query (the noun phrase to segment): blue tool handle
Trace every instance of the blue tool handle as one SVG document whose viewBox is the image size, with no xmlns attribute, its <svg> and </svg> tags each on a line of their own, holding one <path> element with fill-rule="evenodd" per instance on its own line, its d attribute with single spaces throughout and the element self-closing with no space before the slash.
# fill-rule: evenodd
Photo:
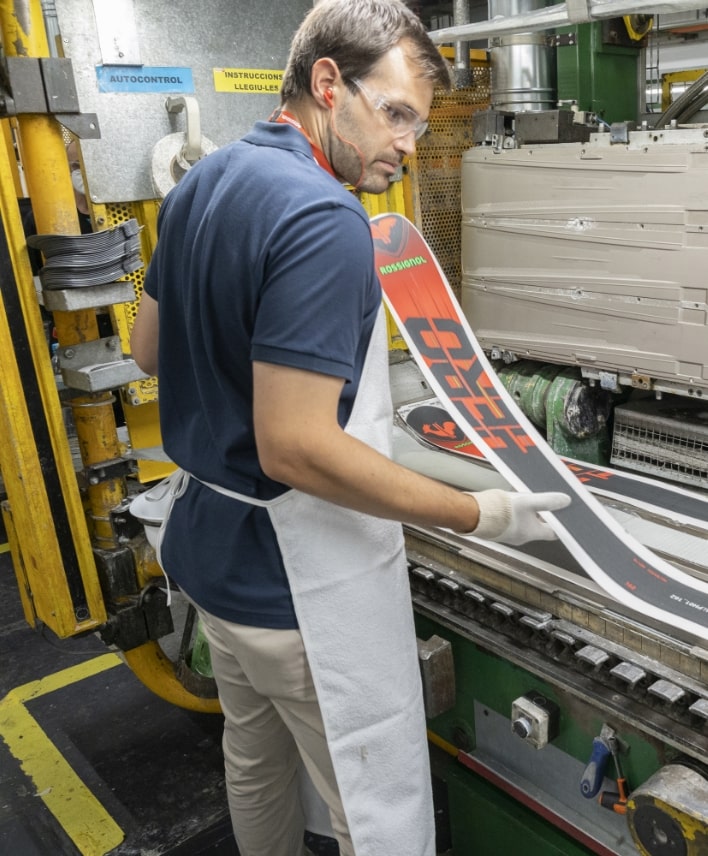
<svg viewBox="0 0 708 856">
<path fill-rule="evenodd" d="M 609 748 L 600 738 L 594 738 L 593 743 L 592 754 L 581 779 L 580 786 L 582 795 L 586 798 L 591 798 L 597 795 L 600 790 L 604 777 L 604 773 L 607 761 L 611 753 Z"/>
</svg>

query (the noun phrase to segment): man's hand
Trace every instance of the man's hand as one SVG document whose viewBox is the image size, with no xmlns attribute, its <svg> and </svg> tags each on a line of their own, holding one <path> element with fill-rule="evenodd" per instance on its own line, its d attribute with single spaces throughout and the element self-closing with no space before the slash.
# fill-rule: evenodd
<svg viewBox="0 0 708 856">
<path fill-rule="evenodd" d="M 473 493 L 479 508 L 479 521 L 477 527 L 470 533 L 477 537 L 516 546 L 535 540 L 553 540 L 557 537 L 550 525 L 539 516 L 538 512 L 559 510 L 569 505 L 572 499 L 567 495 L 559 492 L 530 493 L 525 494 L 496 489 Z"/>
</svg>

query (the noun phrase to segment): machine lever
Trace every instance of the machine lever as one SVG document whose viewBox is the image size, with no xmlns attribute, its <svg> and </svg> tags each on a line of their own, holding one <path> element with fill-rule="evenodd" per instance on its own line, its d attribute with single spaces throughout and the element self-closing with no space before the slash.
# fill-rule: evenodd
<svg viewBox="0 0 708 856">
<path fill-rule="evenodd" d="M 601 735 L 593 739 L 593 745 L 591 755 L 580 782 L 580 788 L 582 795 L 586 798 L 592 798 L 596 796 L 600 790 L 603 780 L 608 759 L 611 753 L 609 745 Z"/>
<path fill-rule="evenodd" d="M 619 758 L 618 739 L 613 735 L 608 739 L 609 749 L 614 762 L 616 774 L 617 792 L 602 792 L 599 799 L 600 805 L 613 811 L 620 814 L 626 814 L 628 799 L 628 793 L 627 782 L 622 770 Z"/>
<path fill-rule="evenodd" d="M 165 106 L 168 112 L 177 113 L 184 110 L 186 115 L 186 124 L 185 143 L 180 154 L 190 167 L 206 153 L 202 150 L 199 103 L 193 96 L 179 96 L 170 96 L 166 99 Z"/>
<path fill-rule="evenodd" d="M 200 114 L 199 104 L 195 96 L 167 96 L 165 107 L 168 113 L 175 114 L 184 111 L 186 118 L 186 131 L 171 133 L 159 140 L 152 149 L 152 180 L 156 197 L 163 198 L 181 179 L 197 161 L 216 150 L 217 146 L 201 133 Z"/>
</svg>

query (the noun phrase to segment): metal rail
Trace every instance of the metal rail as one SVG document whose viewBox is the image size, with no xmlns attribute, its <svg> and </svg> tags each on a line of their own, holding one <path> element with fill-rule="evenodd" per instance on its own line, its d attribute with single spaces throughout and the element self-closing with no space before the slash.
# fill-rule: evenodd
<svg viewBox="0 0 708 856">
<path fill-rule="evenodd" d="M 433 31 L 428 34 L 434 43 L 440 44 L 464 40 L 468 41 L 520 32 L 533 32 L 597 20 L 635 14 L 650 14 L 673 13 L 683 11 L 694 11 L 703 7 L 696 4 L 696 0 L 674 0 L 670 2 L 647 3 L 646 0 L 568 0 L 566 2 L 521 14 L 474 23 L 462 24 Z"/>
</svg>

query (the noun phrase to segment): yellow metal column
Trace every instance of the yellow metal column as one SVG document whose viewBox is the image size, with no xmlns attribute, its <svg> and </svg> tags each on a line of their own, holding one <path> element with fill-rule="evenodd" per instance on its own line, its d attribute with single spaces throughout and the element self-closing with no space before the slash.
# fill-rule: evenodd
<svg viewBox="0 0 708 856">
<path fill-rule="evenodd" d="M 37 618 L 61 636 L 74 635 L 104 622 L 106 617 L 81 498 L 75 474 L 26 249 L 13 178 L 12 148 L 0 146 L 0 210 L 4 231 L 0 237 L 0 347 L 3 357 L 0 363 L 0 464 L 11 508 L 14 534 L 13 563 L 31 591 L 31 603 Z M 47 115 L 29 115 L 17 119 L 23 163 L 39 232 L 80 233 L 60 126 Z M 49 55 L 39 1 L 20 4 L 0 0 L 0 25 L 6 55 L 32 57 Z M 75 333 L 74 341 L 98 337 L 95 317 L 83 312 L 84 317 L 72 318 L 71 323 L 57 324 Z"/>
<path fill-rule="evenodd" d="M 122 478 L 101 478 L 97 474 L 103 464 L 119 459 L 121 455 L 113 408 L 114 397 L 111 392 L 72 398 L 71 405 L 82 461 L 86 467 L 91 466 L 88 478 L 87 493 L 94 546 L 109 550 L 115 546 L 115 536 L 110 520 L 110 511 L 120 504 L 126 494 Z"/>
</svg>

